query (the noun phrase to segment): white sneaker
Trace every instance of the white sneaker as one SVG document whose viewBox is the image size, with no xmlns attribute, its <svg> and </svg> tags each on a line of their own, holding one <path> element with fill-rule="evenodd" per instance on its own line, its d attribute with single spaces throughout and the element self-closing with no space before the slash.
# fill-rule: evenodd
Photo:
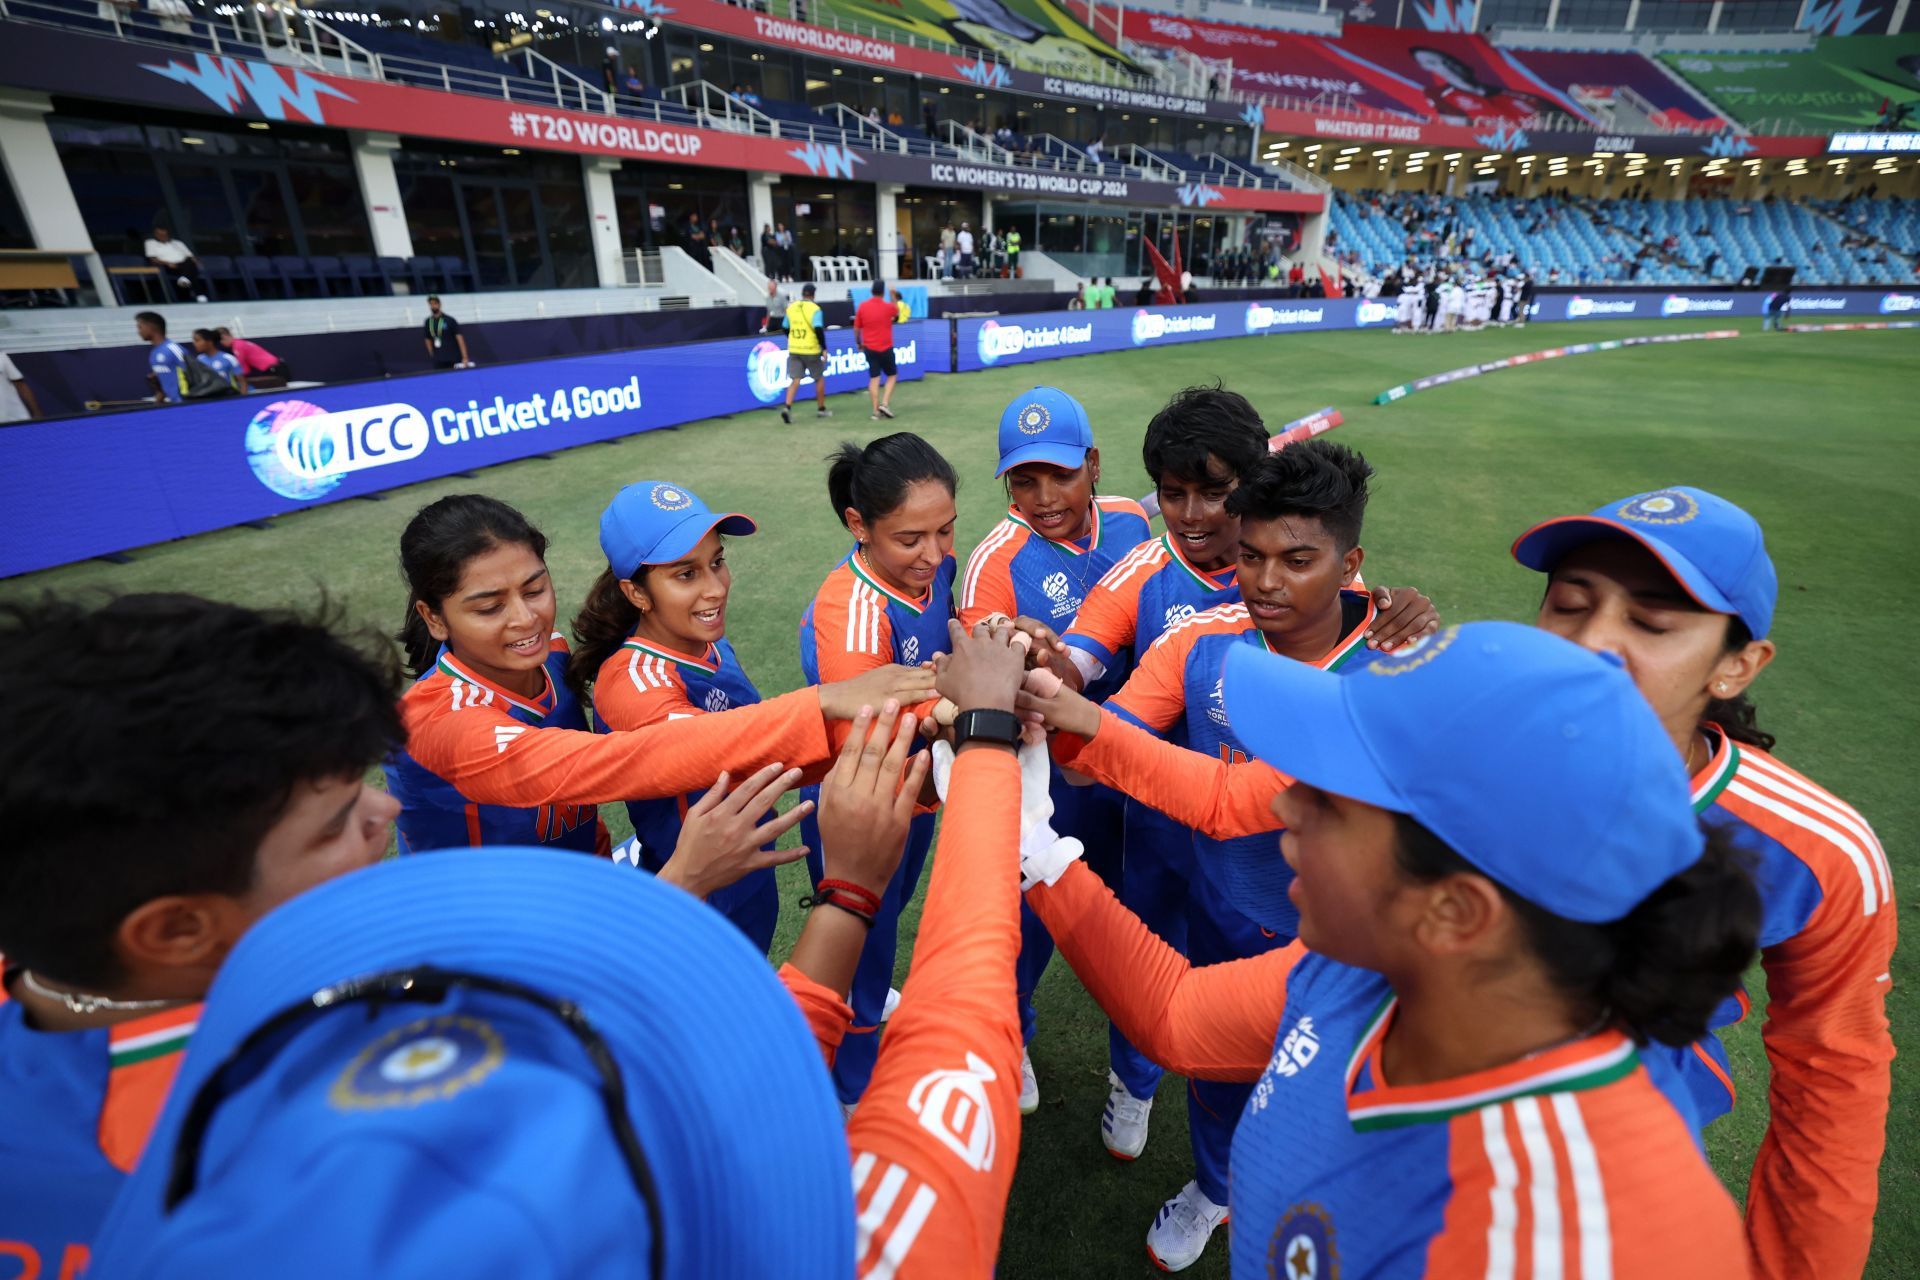
<svg viewBox="0 0 1920 1280">
<path fill-rule="evenodd" d="M 889 991 L 884 1003 L 880 1021 L 885 1024 L 890 1019 L 897 1009 L 901 999 L 899 990 L 890 987 Z"/>
<path fill-rule="evenodd" d="M 1037 1110 L 1039 1103 L 1039 1093 L 1036 1075 L 1029 1052 L 1023 1051 L 1021 1066 L 1021 1086 L 1018 1103 L 1019 1110 L 1022 1115 L 1030 1115 Z"/>
<path fill-rule="evenodd" d="M 1164 1271 L 1179 1271 L 1191 1266 L 1201 1257 L 1214 1230 L 1228 1221 L 1228 1207 L 1213 1203 L 1198 1187 L 1197 1182 L 1190 1181 L 1177 1194 L 1162 1205 L 1146 1238 L 1147 1250 L 1152 1261 Z"/>
<path fill-rule="evenodd" d="M 197 303 L 207 303 L 209 300 L 208 295 L 204 294 L 197 294 L 195 299 Z"/>
<path fill-rule="evenodd" d="M 1118 1159 L 1132 1161 L 1140 1155 L 1146 1144 L 1153 1099 L 1136 1099 L 1114 1073 L 1109 1071 L 1110 1091 L 1101 1122 L 1102 1139 L 1109 1152 Z"/>
</svg>

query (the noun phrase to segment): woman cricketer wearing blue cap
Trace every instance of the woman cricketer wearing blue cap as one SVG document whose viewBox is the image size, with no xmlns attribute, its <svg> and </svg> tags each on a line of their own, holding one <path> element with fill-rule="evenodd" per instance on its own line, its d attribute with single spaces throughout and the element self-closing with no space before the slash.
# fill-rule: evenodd
<svg viewBox="0 0 1920 1280">
<path fill-rule="evenodd" d="M 1754 953 L 1759 895 L 1729 840 L 1694 819 L 1686 779 L 1659 723 L 1621 666 L 1529 626 L 1482 622 L 1457 627 L 1341 675 L 1242 647 L 1226 659 L 1222 697 L 1235 731 L 1258 757 L 1297 780 L 1272 801 L 1285 830 L 1265 885 L 1248 883 L 1238 904 L 1257 920 L 1288 903 L 1299 912 L 1299 942 L 1274 953 L 1197 969 L 1147 930 L 1062 844 L 1022 844 L 1029 899 L 1090 992 L 1145 1052 L 1187 1076 L 1255 1083 L 1231 1150 L 1232 1272 L 1244 1277 L 1582 1276 L 1743 1277 L 1750 1273 L 1738 1213 L 1695 1145 L 1691 1128 L 1641 1066 L 1643 1045 L 1685 1045 L 1700 1036 Z"/>
<path fill-rule="evenodd" d="M 959 620 L 967 627 L 994 615 L 1040 619 L 1057 632 L 1067 632 L 1088 592 L 1116 562 L 1149 537 L 1148 516 L 1135 499 L 1096 494 L 1101 461 L 1086 410 L 1077 399 L 1058 388 L 1041 386 L 1016 395 L 1004 409 L 998 428 L 998 478 L 1003 479 L 1010 505 L 1007 515 L 987 533 L 968 558 L 958 592 Z M 1125 801 L 1107 787 L 1069 785 L 1056 767 L 1051 788 L 1057 832 L 1082 840 L 1103 878 L 1117 887 Z M 1022 909 L 1023 941 L 1017 975 L 1023 1038 L 1030 1042 L 1036 1027 L 1032 994 L 1054 952 L 1051 941 L 1030 910 Z M 1023 1060 L 1022 1110 L 1031 1114 L 1040 1098 L 1030 1055 Z M 1086 695 L 1100 700 L 1118 688 L 1124 668 L 1098 679 Z"/>
<path fill-rule="evenodd" d="M 1735 504 L 1704 490 L 1682 486 L 1617 499 L 1582 515 L 1549 519 L 1521 535 L 1512 550 L 1519 563 L 1548 575 L 1537 625 L 1590 649 L 1619 656 L 1659 718 L 1692 779 L 1693 805 L 1706 823 L 1729 834 L 1755 858 L 1764 911 L 1759 940 L 1769 1000 L 1763 1037 L 1769 1066 L 1769 1124 L 1754 1166 L 1747 1198 L 1747 1227 L 1758 1274 L 1776 1280 L 1799 1276 L 1858 1277 L 1868 1258 L 1888 1111 L 1894 1049 L 1885 1008 L 1897 924 L 1889 865 L 1874 831 L 1855 809 L 1770 755 L 1775 737 L 1760 730 L 1745 691 L 1772 659 L 1777 577 L 1758 521 Z M 1735 1101 L 1724 1048 L 1711 1036 L 1673 1053 L 1704 1122 L 1727 1112 Z M 1740 1020 L 1749 1007 L 1743 994 L 1716 1013 L 1716 1027 Z"/>
<path fill-rule="evenodd" d="M 742 513 L 714 514 L 689 488 L 669 482 L 641 481 L 622 488 L 600 518 L 600 542 L 609 567 L 598 577 L 572 627 L 577 644 L 568 669 L 576 688 L 590 683 L 596 729 L 630 730 L 756 704 L 762 700 L 725 635 L 732 575 L 721 536 L 751 536 L 757 525 Z M 806 855 L 804 846 L 776 853 L 771 840 L 812 811 L 803 803 L 766 828 L 765 846 L 722 842 L 738 858 L 704 859 L 676 853 L 684 832 L 745 819 L 744 837 L 766 804 L 736 815 L 726 803 L 726 774 L 712 790 L 668 798 L 631 801 L 626 806 L 639 846 L 635 854 L 641 867 L 704 898 L 736 924 L 764 952 L 770 946 L 779 913 L 774 867 Z M 778 777 L 765 786 L 776 797 L 791 781 Z"/>
<path fill-rule="evenodd" d="M 713 785 L 724 771 L 746 779 L 728 803 L 730 814 L 759 813 L 808 766 L 823 765 L 832 755 L 828 722 L 851 719 L 862 706 L 922 698 L 932 689 L 932 673 L 896 667 L 862 673 L 862 679 L 800 691 L 726 713 L 610 734 L 589 733 L 577 688 L 567 681 L 568 645 L 554 628 L 555 591 L 545 558 L 546 538 L 518 510 L 483 494 L 438 499 L 415 514 L 401 537 L 401 565 L 411 593 L 401 638 L 414 682 L 400 701 L 408 744 L 385 764 L 389 790 L 403 805 L 398 824 L 401 852 L 516 844 L 604 854 L 611 852 L 596 806 L 613 801 L 670 797 Z M 772 837 L 740 823 L 732 850 L 709 847 L 705 856 L 739 859 Z"/>
</svg>

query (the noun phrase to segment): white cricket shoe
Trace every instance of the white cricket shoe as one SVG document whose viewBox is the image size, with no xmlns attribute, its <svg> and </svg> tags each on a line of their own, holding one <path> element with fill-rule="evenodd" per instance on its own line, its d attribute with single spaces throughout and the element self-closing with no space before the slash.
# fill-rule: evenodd
<svg viewBox="0 0 1920 1280">
<path fill-rule="evenodd" d="M 1163 1271 L 1181 1271 L 1194 1264 L 1202 1255 L 1215 1229 L 1228 1221 L 1228 1207 L 1214 1203 L 1200 1190 L 1196 1182 L 1190 1181 L 1177 1194 L 1162 1205 L 1146 1237 L 1146 1244 L 1150 1259 Z"/>
<path fill-rule="evenodd" d="M 889 1021 L 898 1008 L 900 1001 L 900 992 L 896 989 L 890 987 L 888 994 L 884 1002 L 880 1021 L 884 1023 Z"/>
<path fill-rule="evenodd" d="M 1037 1110 L 1039 1103 L 1039 1092 L 1035 1070 L 1029 1053 L 1024 1050 L 1021 1065 L 1021 1085 L 1018 1102 L 1019 1111 L 1023 1115 L 1030 1115 Z"/>
<path fill-rule="evenodd" d="M 1109 1071 L 1110 1091 L 1101 1122 L 1102 1140 L 1109 1152 L 1118 1159 L 1132 1161 L 1140 1155 L 1147 1140 L 1153 1099 L 1136 1099 L 1114 1073 Z"/>
</svg>

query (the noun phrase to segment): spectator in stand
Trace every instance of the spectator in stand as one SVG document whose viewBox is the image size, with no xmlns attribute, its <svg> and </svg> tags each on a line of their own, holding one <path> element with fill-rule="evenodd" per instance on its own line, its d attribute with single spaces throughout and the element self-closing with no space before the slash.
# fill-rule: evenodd
<svg viewBox="0 0 1920 1280">
<path fill-rule="evenodd" d="M 789 282 L 795 279 L 797 265 L 793 233 L 782 223 L 776 223 L 775 235 L 780 251 L 781 270 L 780 279 Z"/>
<path fill-rule="evenodd" d="M 192 340 L 196 360 L 230 383 L 237 392 L 245 394 L 248 389 L 245 373 L 236 357 L 221 348 L 215 330 L 207 328 L 200 328 L 193 331 Z"/>
<path fill-rule="evenodd" d="M 709 246 L 710 242 L 709 232 L 701 217 L 696 213 L 689 217 L 688 227 L 686 236 L 688 253 L 701 267 L 711 270 L 712 262 Z"/>
<path fill-rule="evenodd" d="M 777 236 L 771 224 L 764 224 L 759 239 L 759 249 L 763 270 L 770 280 L 779 280 L 783 278 L 782 254 Z"/>
<path fill-rule="evenodd" d="M 149 0 L 148 9 L 157 19 L 161 30 L 176 35 L 191 35 L 192 10 L 185 0 Z"/>
<path fill-rule="evenodd" d="M 886 118 L 886 122 L 889 127 L 900 127 L 904 125 L 904 119 L 900 112 L 896 109 L 890 109 Z"/>
<path fill-rule="evenodd" d="M 620 65 L 618 60 L 619 52 L 616 46 L 605 47 L 601 69 L 603 84 L 607 93 L 615 93 L 619 88 Z"/>
<path fill-rule="evenodd" d="M 0 424 L 39 418 L 42 414 L 33 391 L 21 372 L 8 355 L 0 352 Z"/>
<path fill-rule="evenodd" d="M 619 86 L 620 92 L 636 96 L 644 95 L 646 88 L 644 81 L 638 73 L 635 65 L 629 63 L 626 73 Z"/>
<path fill-rule="evenodd" d="M 1067 310 L 1083 310 L 1087 308 L 1086 291 L 1090 286 L 1083 285 L 1075 288 L 1070 295 L 1067 305 Z"/>
<path fill-rule="evenodd" d="M 189 384 L 189 376 L 186 369 L 188 357 L 179 344 L 167 340 L 167 322 L 159 313 L 144 311 L 135 315 L 136 330 L 142 342 L 149 344 L 150 350 L 147 360 L 149 380 L 156 386 L 158 400 L 164 403 L 183 403 Z"/>
<path fill-rule="evenodd" d="M 1300 297 L 1304 293 L 1305 273 L 1301 262 L 1295 261 L 1288 271 L 1287 276 L 1291 296 Z"/>
<path fill-rule="evenodd" d="M 290 376 L 285 361 L 250 340 L 234 337 L 227 327 L 219 327 L 214 331 L 221 349 L 231 354 L 241 366 L 247 384 L 257 388 L 285 385 Z"/>
<path fill-rule="evenodd" d="M 1087 144 L 1085 149 L 1087 156 L 1097 166 L 1103 162 L 1103 144 L 1101 136 L 1097 135 Z"/>
<path fill-rule="evenodd" d="M 877 126 L 881 124 L 882 119 L 880 110 L 877 104 L 870 107 L 866 114 L 867 121 L 872 124 Z"/>
<path fill-rule="evenodd" d="M 969 224 L 964 220 L 956 237 L 956 247 L 958 255 L 958 275 L 962 278 L 970 278 L 975 272 L 975 240 Z"/>
<path fill-rule="evenodd" d="M 954 277 L 954 260 L 957 237 L 950 222 L 941 229 L 939 241 L 940 248 L 939 252 L 941 276 L 942 280 L 951 281 Z"/>
<path fill-rule="evenodd" d="M 163 225 L 156 225 L 150 238 L 145 242 L 144 251 L 146 257 L 161 273 L 162 278 L 171 282 L 197 302 L 208 302 L 207 290 L 197 258 L 188 245 L 173 238 L 169 228 Z"/>
<path fill-rule="evenodd" d="M 873 421 L 895 417 L 888 405 L 897 377 L 893 330 L 901 303 L 887 300 L 885 282 L 876 279 L 871 286 L 871 296 L 860 304 L 855 313 L 855 329 L 869 373 L 868 385 Z"/>
<path fill-rule="evenodd" d="M 929 100 L 922 104 L 922 122 L 924 130 L 929 136 L 936 136 L 937 117 L 933 102 Z"/>
<path fill-rule="evenodd" d="M 428 357 L 438 369 L 471 368 L 472 364 L 464 335 L 457 319 L 443 312 L 440 297 L 431 294 L 427 300 L 430 313 L 424 324 L 424 341 Z"/>
<path fill-rule="evenodd" d="M 1143 279 L 1135 295 L 1135 306 L 1147 306 L 1153 302 L 1155 290 L 1153 281 L 1151 277 Z"/>
</svg>

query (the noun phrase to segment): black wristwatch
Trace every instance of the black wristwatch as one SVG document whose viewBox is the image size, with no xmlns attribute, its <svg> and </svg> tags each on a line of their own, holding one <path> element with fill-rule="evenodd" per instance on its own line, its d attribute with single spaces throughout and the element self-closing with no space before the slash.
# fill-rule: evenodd
<svg viewBox="0 0 1920 1280">
<path fill-rule="evenodd" d="M 953 743 L 956 751 L 973 741 L 1017 748 L 1021 740 L 1021 722 L 1013 712 L 999 709 L 975 709 L 959 712 L 953 723 Z"/>
</svg>

